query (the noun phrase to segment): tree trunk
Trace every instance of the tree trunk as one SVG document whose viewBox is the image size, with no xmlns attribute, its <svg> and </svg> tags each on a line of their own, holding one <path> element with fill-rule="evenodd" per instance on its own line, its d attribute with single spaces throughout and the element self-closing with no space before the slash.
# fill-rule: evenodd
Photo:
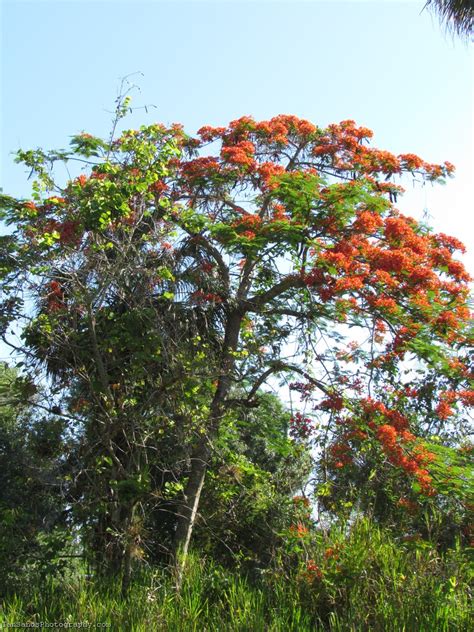
<svg viewBox="0 0 474 632">
<path fill-rule="evenodd" d="M 121 582 L 122 597 L 126 595 L 131 579 L 131 564 L 133 548 L 133 543 L 131 531 L 135 509 L 135 501 L 121 501 L 117 496 L 116 490 L 110 495 L 109 510 L 100 515 L 92 546 L 95 554 L 95 567 L 99 576 L 105 579 L 113 579 Z"/>
<path fill-rule="evenodd" d="M 176 581 L 177 590 L 180 590 L 189 549 L 193 529 L 197 516 L 201 494 L 204 483 L 211 451 L 210 442 L 218 432 L 222 416 L 224 412 L 224 405 L 232 383 L 231 373 L 235 365 L 234 353 L 237 347 L 243 314 L 240 310 L 236 310 L 229 314 L 224 340 L 222 356 L 217 387 L 211 404 L 208 429 L 207 435 L 201 438 L 192 454 L 190 475 L 184 493 L 184 501 L 181 505 L 174 540 L 174 550 L 177 576 Z"/>
<path fill-rule="evenodd" d="M 98 576 L 103 578 L 116 577 L 120 576 L 122 566 L 123 552 L 123 548 L 117 534 L 120 527 L 118 510 L 115 502 L 111 501 L 109 510 L 100 514 L 92 543 L 92 548 L 94 556 L 93 563 Z"/>
<path fill-rule="evenodd" d="M 176 586 L 179 592 L 182 583 L 184 570 L 187 558 L 192 533 L 196 518 L 207 469 L 207 462 L 210 452 L 207 440 L 203 440 L 193 453 L 191 464 L 191 470 L 185 492 L 185 501 L 181 506 L 175 536 Z"/>
<path fill-rule="evenodd" d="M 127 513 L 125 523 L 123 558 L 123 565 L 121 589 L 121 594 L 124 599 L 127 595 L 131 580 L 131 570 L 132 552 L 133 544 L 131 530 L 134 514 L 134 505 L 133 503 L 127 507 Z"/>
</svg>

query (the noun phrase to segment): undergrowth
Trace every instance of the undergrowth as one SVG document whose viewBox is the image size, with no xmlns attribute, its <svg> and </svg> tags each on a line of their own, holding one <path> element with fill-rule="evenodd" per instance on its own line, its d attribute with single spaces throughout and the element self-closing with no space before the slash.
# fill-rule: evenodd
<svg viewBox="0 0 474 632">
<path fill-rule="evenodd" d="M 50 579 L 43 585 L 25 585 L 22 590 L 6 597 L 0 610 L 0 624 L 10 624 L 61 623 L 63 628 L 74 629 L 74 624 L 87 622 L 111 630 L 191 632 L 260 632 L 351 631 L 398 632 L 466 632 L 473 628 L 470 585 L 472 574 L 467 551 L 458 547 L 441 554 L 427 542 L 402 542 L 366 521 L 360 521 L 349 532 L 335 528 L 326 533 L 323 542 L 312 550 L 312 559 L 302 559 L 292 568 L 285 568 L 285 563 L 261 571 L 259 578 L 246 576 L 235 569 L 226 569 L 194 552 L 189 560 L 186 576 L 180 594 L 176 593 L 174 579 L 169 569 L 144 569 L 137 575 L 126 599 L 121 598 L 119 582 L 97 582 L 80 575 Z"/>
</svg>

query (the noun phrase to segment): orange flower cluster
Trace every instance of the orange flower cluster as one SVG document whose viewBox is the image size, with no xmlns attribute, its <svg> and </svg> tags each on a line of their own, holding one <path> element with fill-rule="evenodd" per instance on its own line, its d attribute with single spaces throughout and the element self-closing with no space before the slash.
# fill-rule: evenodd
<svg viewBox="0 0 474 632">
<path fill-rule="evenodd" d="M 55 208 L 60 207 L 66 204 L 66 199 L 62 197 L 54 196 L 46 199 L 42 207 L 40 207 L 41 210 L 46 211 Z"/>
<path fill-rule="evenodd" d="M 232 164 L 247 167 L 252 167 L 255 163 L 254 159 L 255 147 L 253 143 L 249 141 L 242 141 L 230 146 L 223 146 L 221 153 L 223 159 Z"/>
<path fill-rule="evenodd" d="M 441 393 L 440 398 L 435 411 L 438 417 L 442 420 L 446 420 L 455 413 L 455 411 L 452 406 L 456 401 L 460 401 L 463 405 L 468 406 L 474 405 L 474 390 L 460 390 L 458 391 L 448 390 Z"/>
<path fill-rule="evenodd" d="M 404 154 L 397 157 L 389 152 L 369 148 L 362 143 L 372 137 L 372 132 L 364 127 L 357 127 L 353 120 L 343 121 L 339 124 L 330 125 L 327 130 L 321 130 L 308 121 L 289 115 L 279 115 L 267 121 L 256 122 L 250 117 L 246 116 L 231 122 L 227 128 L 206 126 L 197 131 L 202 143 L 211 142 L 218 139 L 223 142 L 222 157 L 229 162 L 249 168 L 259 168 L 254 159 L 255 143 L 268 148 L 285 147 L 291 140 L 299 144 L 306 144 L 315 158 L 320 158 L 326 165 L 328 158 L 336 169 L 350 171 L 356 166 L 368 176 L 379 173 L 390 174 L 416 170 L 424 173 L 431 179 L 452 173 L 453 166 L 447 163 L 443 166 L 428 164 L 413 154 Z M 392 183 L 380 183 L 380 189 L 391 193 L 401 189 Z"/>
<path fill-rule="evenodd" d="M 310 141 L 316 135 L 318 128 L 308 121 L 304 120 L 292 115 L 279 115 L 267 121 L 257 122 L 251 117 L 245 116 L 230 123 L 228 129 L 220 132 L 219 135 L 228 143 L 247 139 L 252 135 L 261 141 L 271 145 L 287 145 L 290 137 L 309 140 Z M 217 138 L 214 133 L 213 138 Z"/>
<path fill-rule="evenodd" d="M 204 126 L 199 129 L 197 133 L 204 142 L 211 142 L 222 135 L 227 129 L 223 127 Z"/>
<path fill-rule="evenodd" d="M 272 217 L 274 221 L 286 221 L 289 219 L 284 206 L 280 204 L 274 204 L 273 207 L 273 217 Z"/>
<path fill-rule="evenodd" d="M 338 411 L 342 410 L 344 405 L 342 396 L 335 394 L 333 394 L 321 401 L 318 407 L 321 410 Z"/>
<path fill-rule="evenodd" d="M 323 573 L 320 567 L 316 564 L 314 560 L 308 560 L 304 574 L 307 581 L 311 583 L 316 580 L 321 580 L 323 577 Z"/>
<path fill-rule="evenodd" d="M 292 500 L 294 505 L 298 506 L 302 506 L 301 505 L 305 508 L 309 508 L 310 506 L 310 502 L 308 498 L 304 496 L 294 496 Z"/>
<path fill-rule="evenodd" d="M 398 501 L 398 506 L 404 509 L 409 512 L 409 513 L 414 514 L 419 510 L 419 505 L 415 502 L 407 498 L 403 497 L 401 497 Z"/>
<path fill-rule="evenodd" d="M 473 379 L 474 377 L 465 362 L 464 362 L 459 358 L 452 358 L 448 363 L 451 370 L 461 376 Z"/>
<path fill-rule="evenodd" d="M 307 535 L 309 531 L 307 527 L 301 522 L 299 522 L 295 525 L 291 525 L 290 528 L 290 532 L 295 536 L 298 538 L 303 538 Z"/>
<path fill-rule="evenodd" d="M 194 302 L 199 303 L 216 303 L 214 304 L 220 303 L 223 301 L 222 297 L 217 294 L 211 292 L 207 292 L 207 293 L 202 290 L 197 290 L 190 295 L 190 299 Z"/>
<path fill-rule="evenodd" d="M 191 183 L 199 179 L 211 177 L 217 173 L 219 173 L 221 168 L 218 159 L 211 157 L 200 157 L 190 161 L 183 161 L 180 165 L 182 175 Z"/>
<path fill-rule="evenodd" d="M 451 253 L 458 249 L 461 253 L 465 253 L 466 251 L 464 244 L 459 240 L 455 237 L 449 236 L 443 233 L 438 233 L 440 234 L 435 235 L 433 239 L 437 247 L 442 248 L 447 248 Z"/>
<path fill-rule="evenodd" d="M 313 268 L 302 273 L 304 281 L 325 302 L 350 293 L 360 309 L 369 309 L 383 315 L 397 314 L 402 306 L 407 320 L 412 319 L 414 323 L 426 322 L 442 337 L 449 342 L 459 335 L 460 328 L 469 317 L 469 311 L 465 304 L 467 297 L 469 276 L 460 262 L 451 258 L 454 248 L 463 246 L 455 240 L 450 243 L 450 248 L 439 245 L 440 238 L 417 233 L 413 219 L 393 213 L 384 220 L 378 214 L 360 210 L 352 226 L 356 230 L 333 242 L 320 240 L 319 248 L 313 250 Z M 453 280 L 448 282 L 445 275 L 450 275 Z M 364 235 L 365 229 L 374 233 Z M 446 239 L 442 237 L 440 242 L 445 243 Z M 353 309 L 347 304 L 346 309 Z"/>
<path fill-rule="evenodd" d="M 431 496 L 434 492 L 431 484 L 432 479 L 425 467 L 430 462 L 434 460 L 435 456 L 420 444 L 416 442 L 416 438 L 409 430 L 409 421 L 401 412 L 395 409 L 389 409 L 384 403 L 367 398 L 360 401 L 363 413 L 367 419 L 367 425 L 375 434 L 390 462 L 397 467 L 401 468 L 416 478 L 421 487 L 423 493 Z M 413 389 L 405 389 L 402 395 L 414 397 Z"/>
<path fill-rule="evenodd" d="M 372 234 L 376 232 L 384 223 L 382 217 L 377 213 L 365 210 L 366 211 L 359 211 L 353 224 L 353 229 L 365 233 Z"/>
<path fill-rule="evenodd" d="M 360 404 L 363 412 L 366 417 L 371 420 L 373 416 L 387 415 L 388 410 L 385 404 L 369 397 L 361 400 Z"/>
<path fill-rule="evenodd" d="M 282 166 L 272 162 L 264 162 L 259 164 L 257 168 L 257 173 L 260 178 L 262 190 L 268 191 L 278 188 L 278 183 L 276 177 L 285 173 L 285 169 Z"/>
<path fill-rule="evenodd" d="M 355 165 L 367 175 L 380 173 L 390 175 L 399 174 L 405 171 L 423 173 L 430 179 L 435 179 L 453 173 L 454 167 L 449 162 L 442 165 L 434 165 L 426 162 L 414 154 L 401 154 L 397 156 L 388 152 L 369 147 L 362 143 L 373 135 L 369 129 L 362 127 L 357 127 L 354 121 L 348 120 L 340 123 L 330 125 L 314 144 L 312 151 L 313 156 L 329 161 L 336 168 L 351 170 Z"/>
<path fill-rule="evenodd" d="M 423 166 L 423 162 L 417 155 L 408 153 L 410 154 L 400 154 L 398 157 L 402 162 L 405 168 L 406 169 L 412 171 L 417 169 L 421 169 Z"/>
<path fill-rule="evenodd" d="M 457 393 L 458 400 L 459 399 L 464 405 L 469 406 L 473 406 L 474 404 L 474 390 L 462 390 Z"/>
<path fill-rule="evenodd" d="M 246 230 L 250 230 L 255 231 L 261 226 L 262 222 L 262 218 L 258 215 L 249 213 L 244 215 L 236 221 L 232 223 L 231 227 L 238 230 L 242 228 Z"/>
<path fill-rule="evenodd" d="M 335 293 L 339 293 L 347 291 L 360 290 L 364 285 L 364 278 L 361 276 L 347 276 L 336 279 L 333 287 Z"/>
<path fill-rule="evenodd" d="M 53 312 L 63 309 L 65 307 L 64 300 L 64 294 L 61 286 L 59 282 L 55 280 L 50 282 L 49 287 L 50 290 L 47 296 L 47 305 L 48 311 Z"/>
<path fill-rule="evenodd" d="M 149 190 L 154 193 L 158 195 L 160 195 L 167 190 L 168 190 L 168 185 L 162 180 L 156 180 L 151 186 L 150 184 Z"/>
<path fill-rule="evenodd" d="M 81 237 L 80 230 L 80 225 L 78 221 L 72 220 L 67 220 L 57 225 L 57 229 L 60 235 L 60 242 L 64 245 L 69 245 L 73 244 L 77 245 L 80 241 Z"/>
<path fill-rule="evenodd" d="M 77 245 L 80 243 L 83 232 L 80 222 L 75 220 L 70 220 L 58 221 L 54 219 L 49 219 L 44 222 L 38 223 L 40 228 L 41 228 L 40 233 L 44 234 L 59 233 L 59 240 L 60 244 L 65 246 L 72 245 Z M 31 239 L 36 239 L 36 232 L 31 232 L 29 235 Z M 45 211 L 44 205 L 37 210 Z"/>
<path fill-rule="evenodd" d="M 300 412 L 296 412 L 290 419 L 290 435 L 294 438 L 307 439 L 310 435 L 312 431 L 313 427 L 313 423 L 311 419 L 304 417 Z"/>
<path fill-rule="evenodd" d="M 104 180 L 109 178 L 109 174 L 105 173 L 97 172 L 93 171 L 91 174 L 90 179 L 93 180 Z"/>
<path fill-rule="evenodd" d="M 342 468 L 346 465 L 351 464 L 353 460 L 350 447 L 347 443 L 337 442 L 333 444 L 329 447 L 330 461 L 336 469 Z"/>
<path fill-rule="evenodd" d="M 452 416 L 455 412 L 452 406 L 456 398 L 456 394 L 452 391 L 448 391 L 441 395 L 441 398 L 437 406 L 435 411 L 437 415 L 441 420 L 445 420 Z"/>
<path fill-rule="evenodd" d="M 377 428 L 377 437 L 380 442 L 385 453 L 392 464 L 403 469 L 407 472 L 415 476 L 424 494 L 428 495 L 432 495 L 434 491 L 431 484 L 432 479 L 428 472 L 423 466 L 434 459 L 434 455 L 428 451 L 421 445 L 415 445 L 408 456 L 408 449 L 402 447 L 403 442 L 413 442 L 416 437 L 407 431 L 403 430 L 399 432 L 391 425 L 387 424 L 383 424 Z"/>
<path fill-rule="evenodd" d="M 325 559 L 332 559 L 336 560 L 340 558 L 340 553 L 338 548 L 337 546 L 335 547 L 329 547 L 325 549 L 324 556 Z"/>
</svg>

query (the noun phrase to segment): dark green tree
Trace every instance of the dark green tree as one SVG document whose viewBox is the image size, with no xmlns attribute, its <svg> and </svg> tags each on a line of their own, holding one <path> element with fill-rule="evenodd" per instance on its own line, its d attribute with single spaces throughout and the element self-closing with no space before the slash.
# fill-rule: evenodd
<svg viewBox="0 0 474 632">
<path fill-rule="evenodd" d="M 17 371 L 4 364 L 0 364 L 0 595 L 17 590 L 62 570 L 72 554 L 79 554 L 70 533 L 65 491 L 65 475 L 64 462 L 66 450 L 64 421 L 60 417 L 38 414 L 33 407 L 25 405 L 25 383 L 18 375 Z"/>
</svg>

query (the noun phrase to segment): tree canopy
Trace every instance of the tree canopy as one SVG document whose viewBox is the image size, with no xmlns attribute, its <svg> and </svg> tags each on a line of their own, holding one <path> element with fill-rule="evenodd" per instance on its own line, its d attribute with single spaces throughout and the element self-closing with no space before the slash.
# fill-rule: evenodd
<svg viewBox="0 0 474 632">
<path fill-rule="evenodd" d="M 149 125 L 100 138 L 84 133 L 73 136 L 69 151 L 18 151 L 18 159 L 35 174 L 32 199 L 23 201 L 2 195 L 2 216 L 15 230 L 2 238 L 2 338 L 24 354 L 23 369 L 34 381 L 43 370 L 51 390 L 48 407 L 54 400 L 80 436 L 73 493 L 78 507 L 87 508 L 89 534 L 105 566 L 129 576 L 140 513 L 157 489 L 156 467 L 176 485 L 174 535 L 176 548 L 186 555 L 215 445 L 240 409 L 258 410 L 263 386 L 274 379 L 285 380 L 306 404 L 289 421 L 293 441 L 318 445 L 319 483 L 322 497 L 339 474 L 360 471 L 372 453 L 371 472 L 386 466 L 412 484 L 414 493 L 428 497 L 449 486 L 449 472 L 444 471 L 430 439 L 457 428 L 461 436 L 464 407 L 472 402 L 468 356 L 469 341 L 468 274 L 454 253 L 464 251 L 461 242 L 402 214 L 396 207 L 404 176 L 423 184 L 441 182 L 455 171 L 451 163 L 432 164 L 411 153 L 397 155 L 371 146 L 372 132 L 348 120 L 322 128 L 295 116 L 283 115 L 259 122 L 245 115 L 224 127 L 204 127 L 190 136 L 179 126 Z M 83 164 L 83 172 L 64 183 L 58 180 L 58 165 Z M 129 102 L 119 98 L 116 123 L 125 115 Z M 21 342 L 11 341 L 11 324 L 21 330 Z"/>
</svg>

